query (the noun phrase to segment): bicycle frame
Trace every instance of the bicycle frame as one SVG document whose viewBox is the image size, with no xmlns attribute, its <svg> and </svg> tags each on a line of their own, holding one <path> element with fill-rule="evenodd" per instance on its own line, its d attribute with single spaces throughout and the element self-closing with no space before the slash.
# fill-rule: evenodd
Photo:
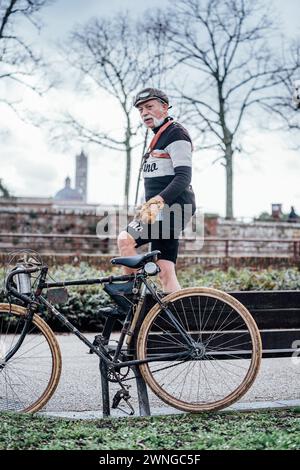
<svg viewBox="0 0 300 470">
<path fill-rule="evenodd" d="M 12 293 L 15 297 L 20 298 L 29 308 L 30 313 L 18 342 L 14 349 L 7 354 L 4 363 L 14 355 L 21 345 L 29 329 L 33 316 L 34 312 L 39 303 L 45 306 L 68 330 L 74 334 L 94 353 L 106 363 L 108 367 L 112 367 L 115 370 L 119 370 L 124 367 L 129 367 L 151 362 L 156 362 L 160 360 L 178 359 L 189 356 L 188 351 L 139 360 L 123 361 L 119 362 L 121 349 L 124 343 L 125 338 L 128 333 L 133 317 L 133 309 L 131 308 L 126 316 L 113 360 L 111 358 L 103 345 L 96 346 L 92 343 L 62 314 L 42 294 L 42 290 L 57 287 L 62 287 L 101 284 L 123 281 L 135 280 L 139 288 L 136 297 L 137 300 L 141 299 L 141 288 L 145 294 L 148 289 L 154 299 L 166 313 L 169 319 L 188 346 L 193 348 L 193 342 L 190 338 L 164 302 L 157 294 L 154 288 L 147 281 L 147 274 L 140 272 L 133 274 L 106 277 L 82 280 L 83 279 L 57 282 L 45 282 L 48 267 L 44 266 L 41 270 L 38 286 L 32 298 L 26 295 L 18 293 L 9 283 L 13 276 L 18 273 L 30 271 L 20 269 L 9 274 L 7 281 L 7 290 Z M 36 271 L 31 269 L 31 273 Z"/>
</svg>

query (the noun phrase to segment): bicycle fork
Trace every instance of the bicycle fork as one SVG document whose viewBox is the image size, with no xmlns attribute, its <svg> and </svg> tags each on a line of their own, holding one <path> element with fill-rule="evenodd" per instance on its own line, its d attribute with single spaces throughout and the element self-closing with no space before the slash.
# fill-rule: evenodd
<svg viewBox="0 0 300 470">
<path fill-rule="evenodd" d="M 152 286 L 146 283 L 145 283 L 150 292 L 162 309 L 166 314 L 168 318 L 187 345 L 188 346 L 194 350 L 196 346 L 196 342 L 191 338 L 189 336 L 186 331 L 182 326 L 177 320 L 170 309 L 168 307 L 166 303 L 158 297 L 155 291 L 152 287 Z"/>
<path fill-rule="evenodd" d="M 36 304 L 34 303 L 28 307 L 29 312 L 27 317 L 25 320 L 25 324 L 18 340 L 13 348 L 1 359 L 0 360 L 0 371 L 2 371 L 7 363 L 16 353 L 22 345 L 32 323 L 33 317 L 36 311 Z"/>
</svg>

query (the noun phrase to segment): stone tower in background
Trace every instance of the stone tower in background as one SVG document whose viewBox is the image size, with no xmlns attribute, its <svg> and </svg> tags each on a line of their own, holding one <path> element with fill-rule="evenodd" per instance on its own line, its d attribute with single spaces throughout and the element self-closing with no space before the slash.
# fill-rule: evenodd
<svg viewBox="0 0 300 470">
<path fill-rule="evenodd" d="M 88 158 L 86 154 L 85 154 L 82 150 L 80 154 L 76 156 L 76 168 L 75 185 L 75 189 L 81 194 L 83 202 L 87 202 L 87 190 L 88 162 Z"/>
</svg>

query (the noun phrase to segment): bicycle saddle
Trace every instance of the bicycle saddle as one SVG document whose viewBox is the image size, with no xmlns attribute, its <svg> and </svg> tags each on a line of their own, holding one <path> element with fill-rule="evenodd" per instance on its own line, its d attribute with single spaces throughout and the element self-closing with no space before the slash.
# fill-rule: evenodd
<svg viewBox="0 0 300 470">
<path fill-rule="evenodd" d="M 122 265 L 131 268 L 139 268 L 145 265 L 147 262 L 152 261 L 156 261 L 157 259 L 157 255 L 161 253 L 159 250 L 155 250 L 144 254 L 127 257 L 120 257 L 114 258 L 111 260 L 111 264 L 120 265 Z"/>
</svg>

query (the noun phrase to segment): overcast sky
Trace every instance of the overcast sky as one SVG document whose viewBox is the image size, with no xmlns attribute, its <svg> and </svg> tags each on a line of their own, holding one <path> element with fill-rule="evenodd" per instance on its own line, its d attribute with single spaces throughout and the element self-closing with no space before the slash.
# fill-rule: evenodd
<svg viewBox="0 0 300 470">
<path fill-rule="evenodd" d="M 68 174 L 74 183 L 75 164 L 74 159 L 75 153 L 80 151 L 81 145 L 74 141 L 63 151 L 50 147 L 46 132 L 22 121 L 8 108 L 1 108 L 0 121 L 0 128 L 6 132 L 1 136 L 0 151 L 1 177 L 15 196 L 52 196 L 63 187 L 65 178 Z M 300 157 L 299 152 L 288 150 L 287 139 L 277 134 L 255 131 L 246 138 L 250 149 L 257 149 L 250 155 L 237 155 L 235 160 L 234 195 L 234 212 L 237 217 L 251 217 L 263 211 L 270 211 L 271 203 L 282 203 L 285 212 L 289 211 L 291 205 L 295 205 L 300 214 Z M 109 0 L 59 0 L 42 12 L 44 27 L 38 38 L 32 30 L 26 32 L 34 41 L 38 41 L 51 60 L 61 60 L 55 51 L 57 42 L 65 39 L 74 25 L 83 23 L 93 16 L 107 16 L 115 13 L 121 8 L 126 8 L 136 15 L 142 14 L 146 9 L 167 5 L 169 0 Z M 79 96 L 72 85 L 72 73 L 65 70 L 67 83 L 58 90 L 53 90 L 45 97 L 41 99 L 28 90 L 18 91 L 18 98 L 22 99 L 23 107 L 33 110 L 46 111 L 67 108 L 74 110 L 79 114 L 92 116 L 95 121 L 109 130 L 118 130 L 121 117 L 114 101 L 103 93 L 96 102 L 88 96 Z M 89 148 L 89 178 L 88 201 L 98 203 L 122 203 L 125 160 L 115 152 L 101 149 Z M 205 212 L 217 212 L 224 216 L 225 208 L 225 177 L 224 168 L 219 164 L 210 166 L 210 157 L 199 152 L 194 157 L 193 187 L 196 193 L 198 205 L 202 206 Z M 272 0 L 281 17 L 284 32 L 291 37 L 299 36 L 300 0 Z M 131 187 L 135 188 L 135 181 L 140 155 L 138 151 L 134 157 L 134 172 Z M 61 61 L 59 66 L 62 70 L 65 66 Z"/>
</svg>

